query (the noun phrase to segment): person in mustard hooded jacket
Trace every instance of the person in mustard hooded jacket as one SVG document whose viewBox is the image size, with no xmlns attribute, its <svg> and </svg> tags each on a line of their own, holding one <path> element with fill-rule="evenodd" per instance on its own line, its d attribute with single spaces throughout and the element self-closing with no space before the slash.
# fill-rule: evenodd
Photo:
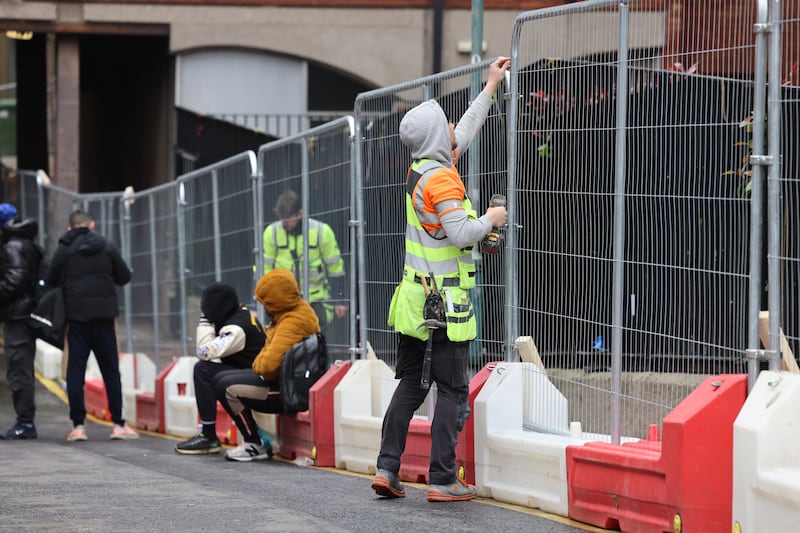
<svg viewBox="0 0 800 533">
<path fill-rule="evenodd" d="M 266 459 L 271 456 L 271 450 L 262 442 L 257 425 L 252 415 L 252 410 L 268 413 L 278 413 L 283 411 L 278 389 L 279 370 L 285 353 L 295 344 L 307 336 L 321 331 L 317 315 L 309 303 L 302 299 L 298 285 L 292 272 L 286 269 L 275 269 L 264 275 L 257 283 L 255 293 L 257 301 L 262 304 L 271 318 L 264 345 L 253 362 L 252 369 L 240 369 L 221 372 L 217 375 L 215 382 L 216 397 L 234 421 L 244 441 L 240 446 L 227 452 L 226 459 L 237 461 L 249 461 Z"/>
</svg>

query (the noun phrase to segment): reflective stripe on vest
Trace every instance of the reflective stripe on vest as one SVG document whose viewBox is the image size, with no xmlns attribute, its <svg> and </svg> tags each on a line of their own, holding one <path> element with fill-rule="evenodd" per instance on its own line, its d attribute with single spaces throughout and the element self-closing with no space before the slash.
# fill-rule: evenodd
<svg viewBox="0 0 800 533">
<path fill-rule="evenodd" d="M 436 287 L 442 292 L 446 302 L 447 337 L 452 341 L 462 342 L 474 339 L 477 334 L 477 325 L 474 310 L 469 300 L 468 289 L 474 286 L 474 266 L 471 253 L 472 247 L 461 249 L 450 243 L 443 231 L 437 230 L 429 232 L 422 226 L 414 205 L 416 200 L 421 212 L 424 186 L 433 174 L 443 168 L 440 164 L 429 160 L 422 160 L 414 163 L 409 171 L 406 199 L 407 222 L 404 279 L 396 289 L 390 305 L 388 322 L 397 332 L 427 341 L 430 331 L 423 325 L 423 309 L 425 298 L 421 279 L 433 274 L 436 281 Z M 476 217 L 470 202 L 466 195 L 462 204 L 470 218 Z M 439 224 L 437 214 L 435 224 Z M 421 217 L 430 217 L 423 213 Z"/>
<path fill-rule="evenodd" d="M 465 272 L 465 265 L 469 265 L 474 273 L 472 246 L 461 249 L 450 243 L 440 225 L 438 214 L 424 213 L 424 187 L 433 175 L 444 167 L 440 163 L 430 160 L 419 160 L 412 165 L 406 185 L 406 214 L 407 222 L 405 238 L 405 264 L 414 270 L 425 273 L 432 273 L 436 276 L 464 276 Z M 469 200 L 465 195 L 462 204 L 469 217 L 474 218 L 475 213 Z M 421 225 L 422 219 L 427 224 L 434 224 L 440 227 L 431 232 Z M 461 279 L 463 288 L 474 286 L 474 280 Z"/>
<path fill-rule="evenodd" d="M 271 225 L 272 240 L 276 248 L 276 258 L 265 258 L 265 264 L 269 264 L 274 268 L 284 268 L 292 271 L 297 281 L 302 295 L 303 289 L 302 274 L 303 246 L 302 235 L 289 234 L 279 221 Z M 321 222 L 314 219 L 308 219 L 308 225 L 309 243 L 308 247 L 309 267 L 309 294 L 307 298 L 310 303 L 329 299 L 329 294 L 326 273 L 326 268 L 321 257 L 321 251 L 323 227 Z"/>
</svg>

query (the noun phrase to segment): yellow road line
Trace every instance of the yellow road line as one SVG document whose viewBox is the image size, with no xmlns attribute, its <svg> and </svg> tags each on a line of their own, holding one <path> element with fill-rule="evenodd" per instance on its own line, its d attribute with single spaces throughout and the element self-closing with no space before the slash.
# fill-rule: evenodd
<svg viewBox="0 0 800 533">
<path fill-rule="evenodd" d="M 536 516 L 584 530 L 596 533 L 605 533 L 610 531 L 579 522 L 557 515 L 552 514 L 533 508 L 502 502 L 487 498 L 476 498 L 473 502 L 507 509 L 526 514 Z M 65 391 L 58 383 L 36 372 L 36 378 L 52 393 L 68 405 L 68 401 Z M 321 467 L 309 466 L 313 468 L 333 472 L 339 474 L 370 479 L 374 476 L 339 469 L 332 467 Z M 175 441 L 181 441 L 185 438 L 171 435 L 137 429 L 139 433 Z M 100 419 L 88 413 L 87 418 L 99 424 L 111 426 L 112 422 Z M 427 484 L 403 482 L 403 484 L 423 490 L 427 490 Z M 294 462 L 277 454 L 272 459 L 288 463 Z M 223 447 L 232 448 L 230 444 Z"/>
</svg>

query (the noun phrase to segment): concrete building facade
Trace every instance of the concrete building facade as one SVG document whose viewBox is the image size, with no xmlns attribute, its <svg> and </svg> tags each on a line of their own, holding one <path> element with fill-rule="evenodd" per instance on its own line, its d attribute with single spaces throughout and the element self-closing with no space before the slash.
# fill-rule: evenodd
<svg viewBox="0 0 800 533">
<path fill-rule="evenodd" d="M 185 109 L 202 117 L 227 113 L 301 115 L 315 111 L 348 112 L 358 92 L 399 83 L 470 63 L 472 16 L 470 0 L 137 0 L 121 1 L 73 0 L 49 1 L 3 0 L 0 4 L 0 29 L 30 35 L 30 40 L 16 42 L 18 168 L 46 168 L 58 185 L 83 192 L 118 190 L 133 183 L 139 189 L 167 181 L 181 172 L 174 155 L 180 148 L 175 109 Z M 562 0 L 485 0 L 482 14 L 484 58 L 508 54 L 514 20 L 520 12 L 570 3 Z M 667 0 L 644 0 L 636 8 L 664 18 Z M 263 134 L 280 136 L 286 131 L 264 129 Z M 663 34 L 653 39 L 663 43 Z"/>
</svg>

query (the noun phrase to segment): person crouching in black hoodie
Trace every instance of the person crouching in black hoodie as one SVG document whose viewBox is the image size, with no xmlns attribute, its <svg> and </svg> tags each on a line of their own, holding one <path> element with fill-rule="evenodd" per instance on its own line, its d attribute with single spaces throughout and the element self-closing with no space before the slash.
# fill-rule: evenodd
<svg viewBox="0 0 800 533">
<path fill-rule="evenodd" d="M 198 361 L 194 368 L 194 386 L 196 402 L 202 426 L 200 433 L 176 445 L 175 449 L 176 453 L 193 455 L 218 453 L 221 448 L 220 442 L 216 434 L 216 400 L 214 388 L 214 378 L 219 372 L 235 369 L 250 369 L 255 358 L 265 343 L 266 337 L 265 329 L 255 316 L 241 303 L 234 288 L 228 284 L 217 282 L 204 289 L 201 300 L 201 315 L 196 332 Z"/>
</svg>

